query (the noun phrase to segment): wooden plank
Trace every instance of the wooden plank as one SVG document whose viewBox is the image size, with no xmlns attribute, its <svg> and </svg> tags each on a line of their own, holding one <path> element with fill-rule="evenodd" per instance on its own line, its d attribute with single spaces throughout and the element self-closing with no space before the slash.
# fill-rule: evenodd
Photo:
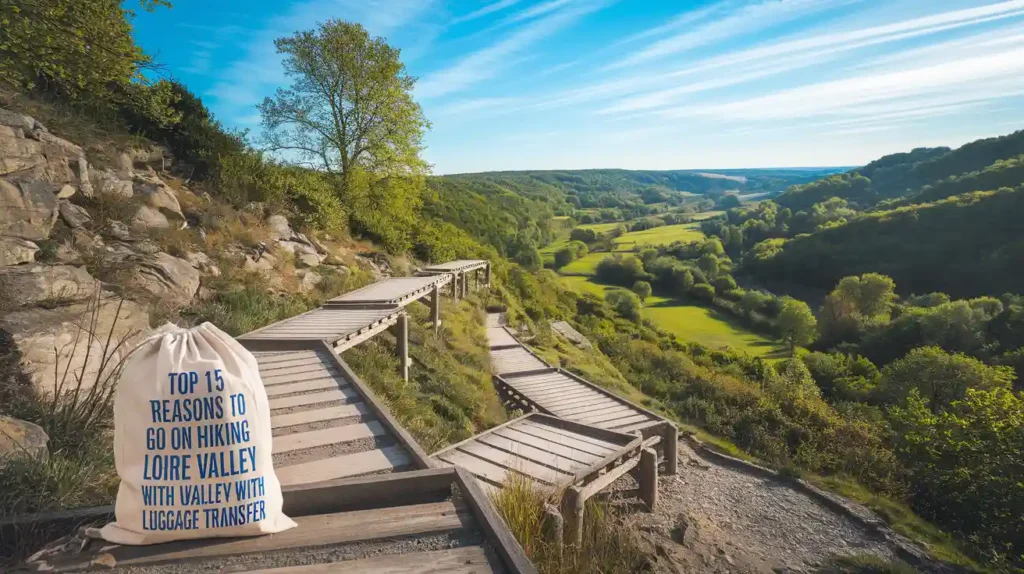
<svg viewBox="0 0 1024 574">
<path fill-rule="evenodd" d="M 392 469 L 409 464 L 411 460 L 401 447 L 394 446 L 380 449 L 342 455 L 310 462 L 276 468 L 275 472 L 282 485 L 304 484 Z"/>
<path fill-rule="evenodd" d="M 561 471 L 571 474 L 583 467 L 584 465 L 572 459 L 522 443 L 494 434 L 484 434 L 478 437 L 478 442 L 485 445 L 502 450 L 543 465 L 556 468 Z"/>
<path fill-rule="evenodd" d="M 279 363 L 284 363 L 301 359 L 316 358 L 320 356 L 314 351 L 285 351 L 287 352 L 273 353 L 261 352 L 254 354 L 260 366 L 272 366 Z"/>
<path fill-rule="evenodd" d="M 550 409 L 562 409 L 592 408 L 596 405 L 610 403 L 626 406 L 614 401 L 610 401 L 607 397 L 601 396 L 593 399 L 577 399 L 562 401 L 545 402 L 544 407 Z"/>
<path fill-rule="evenodd" d="M 613 402 L 609 404 L 605 404 L 587 407 L 583 407 L 582 410 L 576 409 L 568 409 L 575 411 L 570 413 L 562 409 L 552 409 L 555 414 L 560 417 L 590 424 L 594 421 L 607 420 L 629 416 L 636 414 L 636 412 L 628 406 Z M 602 418 L 607 415 L 615 415 L 610 418 Z"/>
<path fill-rule="evenodd" d="M 503 467 L 513 470 L 537 480 L 553 485 L 560 485 L 568 482 L 573 478 L 571 473 L 564 473 L 534 462 L 528 459 L 493 447 L 479 442 L 473 442 L 461 446 L 458 450 L 468 453 Z"/>
<path fill-rule="evenodd" d="M 611 447 L 595 444 L 590 441 L 584 440 L 585 437 L 572 437 L 557 433 L 552 431 L 550 426 L 544 425 L 530 425 L 522 424 L 515 428 L 521 432 L 578 450 L 602 457 L 606 456 L 615 450 Z"/>
<path fill-rule="evenodd" d="M 556 382 L 575 382 L 555 372 L 519 377 L 512 377 L 505 379 L 518 387 L 527 388 L 540 384 Z"/>
<path fill-rule="evenodd" d="M 541 424 L 530 421 L 524 421 L 524 425 L 542 429 L 572 439 L 588 443 L 593 445 L 602 447 L 610 451 L 614 451 L 620 449 L 622 445 L 617 444 L 560 428 L 554 425 L 549 425 Z"/>
<path fill-rule="evenodd" d="M 319 564 L 248 571 L 248 574 L 360 574 L 366 572 L 381 574 L 465 574 L 503 571 L 498 564 L 494 564 L 487 549 L 482 546 L 468 546 L 464 547 L 426 552 L 411 552 L 403 554 L 374 556 L 366 558 Z"/>
<path fill-rule="evenodd" d="M 580 388 L 579 384 L 573 381 L 559 380 L 561 381 L 542 382 L 534 383 L 527 385 L 514 384 L 515 388 L 520 389 L 522 392 L 527 393 L 541 392 L 551 390 L 575 388 Z"/>
<path fill-rule="evenodd" d="M 600 460 L 600 456 L 587 452 L 573 448 L 562 443 L 558 443 L 549 439 L 541 438 L 522 432 L 515 428 L 507 428 L 495 432 L 495 435 L 509 439 L 519 443 L 525 444 L 576 462 L 581 464 L 588 465 Z"/>
<path fill-rule="evenodd" d="M 356 394 L 350 390 L 333 389 L 328 391 L 271 399 L 269 403 L 271 410 L 311 405 L 328 402 L 345 400 L 351 398 L 357 398 Z"/>
<path fill-rule="evenodd" d="M 279 362 L 267 365 L 259 362 L 259 369 L 261 376 L 271 376 L 292 370 L 299 372 L 313 368 L 322 367 L 322 361 L 319 357 L 311 356 L 310 357 L 298 358 L 282 362 Z"/>
<path fill-rule="evenodd" d="M 299 526 L 274 535 L 242 538 L 220 538 L 175 542 L 149 546 L 114 546 L 105 550 L 115 558 L 118 567 L 147 565 L 205 558 L 253 554 L 278 550 L 344 544 L 379 539 L 447 532 L 475 527 L 472 517 L 466 511 L 461 511 L 450 501 L 308 516 L 293 517 Z"/>
<path fill-rule="evenodd" d="M 535 392 L 527 391 L 522 391 L 525 395 L 538 401 L 545 400 L 556 401 L 564 398 L 565 399 L 571 398 L 578 399 L 595 395 L 594 391 L 575 385 L 567 389 L 563 389 L 548 391 L 539 391 Z"/>
<path fill-rule="evenodd" d="M 610 429 L 616 429 L 643 421 L 650 421 L 651 419 L 647 415 L 641 414 L 636 415 L 625 418 L 613 420 L 596 424 L 595 426 L 599 426 Z"/>
<path fill-rule="evenodd" d="M 471 455 L 457 451 L 449 451 L 436 456 L 438 459 L 448 464 L 465 468 L 475 476 L 496 486 L 502 486 L 506 480 L 510 470 L 483 460 Z"/>
<path fill-rule="evenodd" d="M 653 421 L 649 420 L 644 422 L 633 424 L 623 427 L 617 427 L 614 429 L 618 432 L 622 432 L 629 433 L 635 430 L 641 430 L 647 428 L 645 427 L 653 426 L 660 423 L 662 421 Z"/>
<path fill-rule="evenodd" d="M 324 421 L 335 419 L 367 414 L 367 409 L 363 403 L 354 403 L 351 404 L 287 414 L 271 416 L 271 429 L 282 428 Z"/>
<path fill-rule="evenodd" d="M 305 392 L 328 389 L 335 389 L 339 388 L 338 381 L 331 377 L 322 378 L 302 381 L 289 383 L 288 384 L 271 386 L 266 388 L 266 392 L 268 397 L 284 395 L 299 392 Z"/>
<path fill-rule="evenodd" d="M 311 368 L 307 371 L 283 371 L 279 374 L 271 375 L 261 375 L 265 387 L 270 386 L 313 379 L 317 379 L 329 377 L 340 377 L 340 373 L 336 370 L 327 368 L 321 365 L 315 368 Z"/>
<path fill-rule="evenodd" d="M 474 479 L 465 469 L 455 468 L 458 487 L 465 494 L 464 501 L 472 512 L 491 547 L 501 558 L 506 570 L 511 574 L 538 574 L 537 570 L 494 506 L 489 495 L 481 488 L 482 483 Z"/>
<path fill-rule="evenodd" d="M 625 461 L 621 464 L 603 474 L 594 480 L 582 487 L 580 491 L 584 500 L 588 499 L 614 482 L 620 477 L 637 466 L 640 458 L 639 453 L 637 455 Z"/>
<path fill-rule="evenodd" d="M 386 431 L 380 423 L 375 421 L 364 423 L 359 423 L 324 429 L 298 433 L 272 438 L 273 453 L 277 454 L 332 444 L 337 444 L 365 438 L 369 438 L 387 435 Z"/>
</svg>

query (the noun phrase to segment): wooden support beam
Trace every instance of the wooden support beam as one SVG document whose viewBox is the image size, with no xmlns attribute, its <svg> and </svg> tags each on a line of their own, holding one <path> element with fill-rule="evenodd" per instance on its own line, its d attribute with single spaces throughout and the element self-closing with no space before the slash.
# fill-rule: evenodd
<svg viewBox="0 0 1024 574">
<path fill-rule="evenodd" d="M 438 284 L 434 284 L 431 296 L 430 304 L 431 312 L 431 318 L 434 328 L 435 334 L 438 332 L 441 325 L 440 310 L 441 306 L 440 295 L 440 288 Z"/>
<path fill-rule="evenodd" d="M 561 503 L 561 511 L 564 522 L 564 543 L 578 546 L 582 546 L 585 500 L 581 492 L 580 488 L 573 486 L 566 489 L 563 493 Z"/>
<path fill-rule="evenodd" d="M 560 559 L 562 555 L 564 531 L 564 520 L 558 508 L 545 502 L 544 509 L 544 525 L 547 531 L 547 539 L 552 541 L 554 551 Z"/>
<path fill-rule="evenodd" d="M 491 265 L 489 261 L 485 267 L 485 286 L 489 288 L 491 284 Z"/>
<path fill-rule="evenodd" d="M 462 277 L 462 293 L 461 297 L 464 298 L 468 296 L 470 291 L 469 290 L 469 278 L 467 272 L 463 271 L 461 275 Z"/>
<path fill-rule="evenodd" d="M 644 448 L 641 452 L 640 462 L 638 468 L 639 497 L 647 506 L 649 511 L 653 512 L 657 503 L 658 495 L 658 457 L 656 452 L 650 448 Z"/>
<path fill-rule="evenodd" d="M 407 314 L 403 313 L 399 315 L 394 331 L 396 339 L 396 350 L 400 363 L 400 372 L 404 381 L 408 381 L 409 375 L 408 335 L 408 319 Z"/>
<path fill-rule="evenodd" d="M 451 290 L 451 295 L 454 300 L 460 300 L 460 294 L 459 273 L 452 273 Z"/>
<path fill-rule="evenodd" d="M 665 475 L 675 475 L 678 471 L 678 428 L 670 422 L 665 422 L 662 431 L 662 448 L 664 453 L 665 467 Z"/>
</svg>

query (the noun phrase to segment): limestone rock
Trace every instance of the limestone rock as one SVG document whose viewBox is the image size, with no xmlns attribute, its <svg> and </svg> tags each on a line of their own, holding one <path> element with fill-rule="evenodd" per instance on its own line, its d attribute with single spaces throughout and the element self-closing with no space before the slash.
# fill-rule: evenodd
<svg viewBox="0 0 1024 574">
<path fill-rule="evenodd" d="M 25 138 L 24 133 L 21 128 L 0 125 L 0 175 L 18 174 L 20 172 L 31 172 L 42 167 L 47 160 L 42 155 L 42 147 L 39 142 Z"/>
<path fill-rule="evenodd" d="M 57 385 L 55 370 L 62 373 L 68 367 L 69 373 L 84 373 L 84 387 L 92 387 L 103 360 L 104 347 L 111 332 L 111 339 L 107 367 L 119 363 L 148 332 L 149 317 L 144 308 L 133 302 L 104 298 L 97 307 L 93 302 L 81 303 L 50 309 L 36 307 L 22 309 L 0 316 L 0 329 L 10 334 L 16 351 L 20 353 L 22 370 L 40 392 L 52 394 Z M 97 337 L 88 337 L 80 333 L 81 325 L 89 326 L 95 309 L 95 322 L 91 326 Z M 64 386 L 71 382 L 71 374 Z M 125 343 L 115 348 L 121 341 Z"/>
<path fill-rule="evenodd" d="M 60 216 L 67 225 L 73 229 L 81 228 L 91 222 L 91 217 L 88 211 L 84 208 L 78 205 L 63 200 L 59 202 L 58 209 Z"/>
<path fill-rule="evenodd" d="M 131 229 L 139 231 L 144 231 L 150 229 L 165 229 L 170 227 L 170 223 L 167 217 L 162 212 L 147 205 L 140 205 L 130 223 Z"/>
<path fill-rule="evenodd" d="M 38 246 L 33 242 L 14 237 L 8 237 L 0 236 L 0 267 L 11 265 L 15 265 L 34 261 L 35 254 L 38 250 Z"/>
<path fill-rule="evenodd" d="M 65 265 L 24 265 L 7 267 L 0 269 L 0 284 L 7 299 L 17 306 L 37 305 L 41 303 L 54 305 L 87 299 L 95 295 L 99 284 L 84 268 Z"/>
<path fill-rule="evenodd" d="M 313 290 L 322 280 L 322 276 L 314 271 L 306 269 L 297 270 L 296 275 L 299 280 L 299 288 L 300 292 L 308 292 Z"/>
<path fill-rule="evenodd" d="M 74 195 L 76 191 L 76 188 L 68 184 L 64 184 L 55 191 L 55 194 L 58 199 L 66 199 Z"/>
<path fill-rule="evenodd" d="M 32 132 L 35 128 L 36 122 L 32 117 L 22 114 L 4 109 L 0 109 L 0 126 L 7 126 L 20 129 L 26 132 Z"/>
<path fill-rule="evenodd" d="M 278 246 L 284 250 L 297 256 L 303 254 L 317 255 L 317 251 L 315 247 L 310 244 L 293 241 L 287 240 L 289 241 L 279 241 Z"/>
<path fill-rule="evenodd" d="M 105 235 L 111 238 L 123 241 L 131 241 L 132 237 L 128 226 L 121 221 L 107 221 L 107 224 L 103 231 Z"/>
<path fill-rule="evenodd" d="M 94 189 L 91 182 L 89 166 L 87 161 L 84 156 L 79 158 L 78 157 L 76 173 L 79 181 L 79 188 L 84 196 L 91 198 L 94 197 Z"/>
<path fill-rule="evenodd" d="M 296 262 L 306 267 L 317 267 L 320 263 L 320 259 L 318 255 L 314 254 L 307 253 L 303 253 L 296 256 Z"/>
<path fill-rule="evenodd" d="M 267 218 L 266 223 L 271 237 L 276 240 L 287 240 L 291 239 L 293 232 L 287 219 L 281 215 L 272 215 Z"/>
<path fill-rule="evenodd" d="M 205 253 L 199 252 L 188 252 L 186 255 L 186 260 L 196 269 L 203 273 L 216 277 L 220 277 L 220 269 Z"/>
<path fill-rule="evenodd" d="M 182 308 L 190 302 L 198 290 L 200 283 L 199 272 L 187 261 L 162 252 L 147 257 L 137 264 L 133 271 L 132 279 L 128 282 L 131 289 L 147 294 L 157 301 L 174 309 Z"/>
<path fill-rule="evenodd" d="M 51 191 L 49 184 L 42 182 L 20 182 L 16 184 L 0 179 L 0 235 L 14 236 L 30 240 L 42 240 L 48 237 L 57 217 L 57 200 Z"/>
<path fill-rule="evenodd" d="M 6 416 L 0 416 L 0 460 L 21 456 L 45 457 L 48 453 L 47 446 L 49 438 L 43 428 L 36 424 Z"/>
<path fill-rule="evenodd" d="M 256 258 L 251 256 L 247 256 L 244 263 L 244 269 L 251 272 L 258 271 L 268 271 L 273 269 L 277 264 L 277 259 L 268 252 L 264 251 Z"/>
<path fill-rule="evenodd" d="M 185 222 L 185 217 L 182 212 L 175 191 L 158 177 L 145 175 L 136 175 L 134 186 L 135 193 L 145 198 L 148 206 L 158 211 L 167 218 Z"/>
<path fill-rule="evenodd" d="M 132 197 L 134 194 L 133 182 L 119 177 L 113 170 L 107 169 L 103 171 L 91 170 L 90 175 L 93 189 L 98 193 L 105 194 L 119 195 L 128 198 Z"/>
</svg>

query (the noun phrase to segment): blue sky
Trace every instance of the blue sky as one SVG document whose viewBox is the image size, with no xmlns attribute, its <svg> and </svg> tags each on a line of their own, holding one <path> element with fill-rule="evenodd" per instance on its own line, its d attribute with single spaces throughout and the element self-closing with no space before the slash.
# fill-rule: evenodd
<svg viewBox="0 0 1024 574">
<path fill-rule="evenodd" d="M 399 48 L 410 73 L 419 78 L 415 95 L 433 126 L 426 138 L 426 157 L 437 173 L 519 169 L 600 168 L 667 169 L 858 165 L 885 154 L 921 146 L 960 145 L 970 140 L 1024 129 L 1024 0 L 723 0 L 719 1 L 605 0 L 175 0 L 173 9 L 139 14 L 135 22 L 137 41 L 173 76 L 190 86 L 226 125 L 259 131 L 259 116 L 254 105 L 286 82 L 272 40 L 329 18 L 356 21 Z"/>
</svg>

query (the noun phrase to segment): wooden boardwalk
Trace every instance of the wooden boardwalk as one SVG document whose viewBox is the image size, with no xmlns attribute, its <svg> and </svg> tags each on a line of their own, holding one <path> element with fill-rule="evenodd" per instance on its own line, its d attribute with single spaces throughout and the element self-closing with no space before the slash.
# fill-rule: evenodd
<svg viewBox="0 0 1024 574">
<path fill-rule="evenodd" d="M 475 479 L 465 469 L 438 468 L 395 475 L 338 480 L 320 484 L 285 487 L 283 491 L 283 511 L 299 525 L 295 528 L 269 536 L 189 540 L 145 546 L 120 546 L 78 534 L 69 544 L 62 540 L 36 554 L 26 566 L 31 571 L 83 572 L 127 570 L 157 574 L 188 572 L 246 572 L 252 574 L 307 574 L 381 572 L 396 573 L 487 573 L 536 574 L 536 570 Z M 92 521 L 104 522 L 112 516 L 112 507 L 92 509 Z"/>
<path fill-rule="evenodd" d="M 619 432 L 640 432 L 652 445 L 659 443 L 665 460 L 666 474 L 675 474 L 677 470 L 677 451 L 678 431 L 675 425 L 666 419 L 560 368 L 551 367 L 519 341 L 507 327 L 490 326 L 486 329 L 490 347 L 492 371 L 499 394 L 505 403 L 525 411 L 537 411 L 571 421 Z M 496 317 L 489 317 L 488 326 L 501 323 Z"/>
<path fill-rule="evenodd" d="M 400 277 L 390 278 L 344 294 L 327 301 L 324 306 L 328 308 L 374 305 L 393 306 L 403 306 L 430 295 L 451 282 L 453 278 L 451 274 L 442 274 L 413 277 Z"/>
<path fill-rule="evenodd" d="M 280 321 L 238 337 L 239 342 L 251 350 L 298 350 L 318 347 L 320 342 L 326 342 L 340 352 L 351 347 L 396 324 L 405 317 L 404 311 L 392 307 L 381 309 L 360 309 L 320 308 Z"/>
<path fill-rule="evenodd" d="M 606 430 L 538 413 L 530 413 L 437 452 L 432 456 L 441 463 L 464 468 L 476 477 L 490 490 L 502 489 L 513 475 L 534 483 L 536 488 L 549 493 L 561 492 L 562 506 L 560 514 L 567 524 L 566 538 L 577 543 L 582 535 L 582 520 L 585 501 L 627 473 L 634 472 L 640 485 L 638 496 L 653 510 L 657 497 L 657 456 L 653 450 L 644 448 L 641 433 L 629 434 Z"/>
<path fill-rule="evenodd" d="M 392 417 L 376 397 L 327 346 L 323 345 L 319 350 L 254 352 L 270 404 L 275 470 L 282 485 L 304 484 L 372 473 L 392 472 L 431 467 L 430 460 L 411 437 Z"/>
<path fill-rule="evenodd" d="M 419 270 L 418 275 L 430 275 L 447 274 L 452 277 L 452 293 L 454 297 L 459 298 L 467 296 L 470 290 L 470 279 L 472 278 L 477 286 L 481 285 L 486 287 L 490 285 L 491 271 L 490 262 L 486 260 L 456 260 L 444 263 L 431 265 Z M 482 272 L 484 279 L 479 278 Z"/>
</svg>

